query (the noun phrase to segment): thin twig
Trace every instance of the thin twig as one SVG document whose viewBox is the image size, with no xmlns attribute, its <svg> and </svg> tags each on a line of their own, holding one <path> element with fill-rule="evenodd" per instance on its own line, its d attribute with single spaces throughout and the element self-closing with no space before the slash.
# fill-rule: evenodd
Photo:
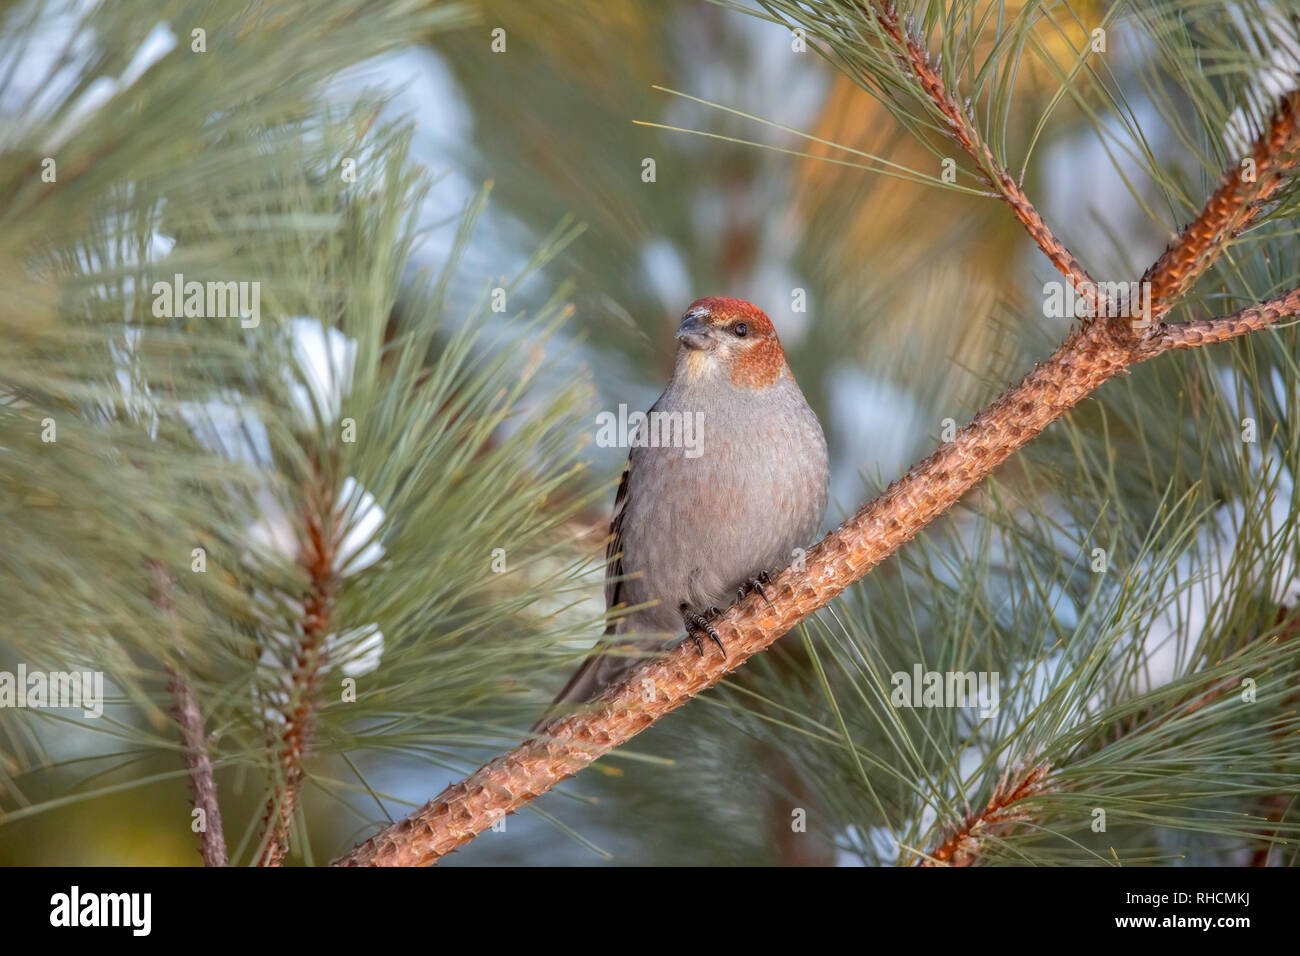
<svg viewBox="0 0 1300 956">
<path fill-rule="evenodd" d="M 928 98 L 945 119 L 945 132 L 979 164 L 980 175 L 1008 205 L 1027 232 L 1058 271 L 1072 283 L 1081 296 L 1094 310 L 1093 314 L 1104 314 L 1105 304 L 1100 301 L 1097 286 L 1084 268 L 1047 225 L 1020 185 L 997 159 L 978 131 L 969 115 L 949 93 L 940 70 L 931 63 L 927 48 L 901 25 L 895 6 L 890 0 L 870 3 L 870 13 L 897 49 L 899 61 L 914 77 Z"/>
<path fill-rule="evenodd" d="M 179 725 L 185 765 L 188 771 L 193 807 L 202 811 L 199 835 L 200 851 L 205 867 L 223 867 L 229 865 L 213 767 L 207 747 L 203 716 L 189 680 L 177 667 L 168 666 L 170 678 L 169 689 L 173 702 L 173 713 Z"/>
<path fill-rule="evenodd" d="M 203 716 L 191 682 L 179 663 L 167 663 L 166 669 L 169 676 L 168 691 L 172 700 L 172 713 L 178 725 L 184 763 L 187 769 L 193 807 L 200 811 L 199 850 L 206 867 L 223 867 L 228 865 L 228 853 L 225 841 L 213 766 L 209 754 Z M 153 583 L 153 602 L 168 618 L 171 633 L 171 644 L 179 656 L 182 647 L 172 594 L 174 582 L 161 562 L 150 560 L 148 564 Z"/>
</svg>

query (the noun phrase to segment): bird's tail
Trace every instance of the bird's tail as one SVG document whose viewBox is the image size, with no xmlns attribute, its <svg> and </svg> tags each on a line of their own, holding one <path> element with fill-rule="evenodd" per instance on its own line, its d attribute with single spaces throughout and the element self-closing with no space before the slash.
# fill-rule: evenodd
<svg viewBox="0 0 1300 956">
<path fill-rule="evenodd" d="M 530 729 L 530 733 L 536 733 L 550 720 L 558 714 L 594 699 L 606 688 L 620 679 L 643 659 L 636 651 L 648 652 L 662 647 L 663 643 L 660 639 L 631 640 L 618 645 L 619 650 L 627 650 L 627 654 L 613 653 L 608 639 L 616 634 L 616 625 L 611 624 L 605 633 L 605 639 L 593 649 L 539 719 Z"/>
</svg>

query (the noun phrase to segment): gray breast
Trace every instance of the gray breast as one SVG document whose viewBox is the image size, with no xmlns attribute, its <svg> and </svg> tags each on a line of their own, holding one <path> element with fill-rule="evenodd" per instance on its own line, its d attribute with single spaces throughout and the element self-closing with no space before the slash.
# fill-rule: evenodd
<svg viewBox="0 0 1300 956">
<path fill-rule="evenodd" d="M 732 604 L 739 585 L 762 570 L 772 571 L 790 564 L 795 548 L 807 548 L 819 532 L 827 501 L 827 448 L 819 423 L 796 386 L 784 384 L 763 391 L 714 389 L 704 396 L 681 397 L 669 389 L 651 411 L 679 413 L 702 425 L 702 441 L 695 447 L 639 447 L 632 449 L 627 498 L 622 521 L 623 568 L 631 577 L 623 586 L 621 599 L 629 605 L 657 599 L 658 606 L 630 617 L 620 629 L 624 633 L 655 630 L 681 633 L 679 605 L 685 603 L 698 610 Z"/>
</svg>

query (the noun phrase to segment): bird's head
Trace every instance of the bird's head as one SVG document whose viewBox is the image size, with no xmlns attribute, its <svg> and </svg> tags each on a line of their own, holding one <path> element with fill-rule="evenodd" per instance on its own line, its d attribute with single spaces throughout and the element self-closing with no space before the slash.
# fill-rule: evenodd
<svg viewBox="0 0 1300 956">
<path fill-rule="evenodd" d="M 721 297 L 707 297 L 693 301 L 684 314 L 676 334 L 678 341 L 677 370 L 689 384 L 711 376 L 722 376 L 739 388 L 760 389 L 773 385 L 787 368 L 785 356 L 772 322 L 762 310 L 745 300 Z"/>
</svg>

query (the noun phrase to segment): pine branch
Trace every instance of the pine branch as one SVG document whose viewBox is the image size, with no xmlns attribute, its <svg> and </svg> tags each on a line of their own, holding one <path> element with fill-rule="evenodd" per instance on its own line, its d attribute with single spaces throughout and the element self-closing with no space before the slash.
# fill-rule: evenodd
<svg viewBox="0 0 1300 956">
<path fill-rule="evenodd" d="M 985 809 L 968 817 L 954 828 L 944 841 L 921 858 L 918 866 L 971 866 L 981 857 L 985 838 L 1006 835 L 1017 824 L 1034 818 L 1033 808 L 1020 802 L 1033 795 L 1050 792 L 1054 789 L 1049 777 L 1058 767 L 1043 765 L 1033 768 L 1022 768 L 1013 775 L 1005 774 L 991 796 Z M 1185 718 L 1215 702 L 1225 695 L 1240 690 L 1240 676 L 1232 675 L 1212 681 L 1208 687 L 1191 692 L 1175 703 L 1161 707 L 1158 713 L 1146 712 L 1135 715 L 1130 725 L 1097 750 L 1115 746 L 1140 730 L 1150 732 Z M 1264 818 L 1280 821 L 1288 803 L 1287 794 L 1272 794 L 1262 800 Z M 1266 830 L 1259 835 L 1264 845 L 1254 854 L 1255 865 L 1265 865 L 1270 851 L 1275 843 L 1284 842 L 1276 830 Z M 1293 619 L 1280 632 L 1267 634 L 1266 639 L 1273 644 L 1282 644 L 1295 639 L 1300 632 L 1300 619 Z M 1093 755 L 1094 751 L 1085 749 L 1072 754 L 1072 759 Z M 1288 608 L 1279 609 L 1279 624 L 1286 621 Z"/>
<path fill-rule="evenodd" d="M 1051 770 L 1050 766 L 1043 765 L 1020 770 L 1014 775 L 1007 771 L 996 786 L 985 808 L 968 816 L 942 843 L 923 857 L 917 864 L 922 867 L 946 866 L 966 867 L 977 861 L 986 839 L 1004 834 L 1019 822 L 1032 818 L 1032 806 L 1026 802 L 1034 796 L 1048 789 L 1047 780 Z"/>
<path fill-rule="evenodd" d="M 203 829 L 199 830 L 200 851 L 205 867 L 228 867 L 228 858 L 212 763 L 207 748 L 203 717 L 191 685 L 184 673 L 176 667 L 169 666 L 169 691 L 173 700 L 173 713 L 179 724 L 185 765 L 188 769 L 193 806 L 202 811 Z"/>
<path fill-rule="evenodd" d="M 1249 167 L 1244 162 L 1226 171 L 1221 184 L 1194 220 L 1187 225 L 1142 278 L 1152 285 L 1153 320 L 1158 320 L 1181 298 L 1222 253 L 1228 238 L 1237 236 L 1255 220 L 1266 201 L 1275 194 L 1300 159 L 1300 89 L 1295 89 L 1281 98 L 1264 133 L 1254 143 Z"/>
<path fill-rule="evenodd" d="M 1020 185 L 998 161 L 978 131 L 969 115 L 949 93 L 939 68 L 931 64 L 929 53 L 925 46 L 900 24 L 893 0 L 874 0 L 869 9 L 861 8 L 873 17 L 896 48 L 896 56 L 903 68 L 911 74 L 946 121 L 946 133 L 979 164 L 982 177 L 1006 202 L 1030 236 L 1061 274 L 1069 279 L 1084 300 L 1094 309 L 1093 314 L 1102 314 L 1104 310 L 1096 285 L 1084 268 L 1047 225 Z"/>
<path fill-rule="evenodd" d="M 321 516 L 332 512 L 332 495 L 322 493 L 319 509 L 305 514 L 307 532 L 303 560 L 310 579 L 309 592 L 304 602 L 300 636 L 295 651 L 295 661 L 286 705 L 281 714 L 284 724 L 280 737 L 280 777 L 264 811 L 262 848 L 258 866 L 282 866 L 289 845 L 291 826 L 304 776 L 304 762 L 314 730 L 317 701 L 326 658 L 326 643 L 336 587 L 334 566 L 337 547 Z"/>
<path fill-rule="evenodd" d="M 637 670 L 598 699 L 588 711 L 550 720 L 538 734 L 447 789 L 419 810 L 354 848 L 334 865 L 428 865 L 626 741 L 719 680 L 771 644 L 893 554 L 1032 438 L 1110 379 L 1164 352 L 1218 342 L 1267 327 L 1296 313 L 1300 289 L 1228 317 L 1195 324 L 1185 332 L 1156 320 L 1139 337 L 1127 322 L 1091 322 L 1073 330 L 1052 356 L 983 410 L 948 443 L 917 465 L 812 549 L 801 567 L 786 568 L 769 588 L 770 604 L 754 593 L 728 611 L 715 627 L 728 653 L 697 656 L 689 641 Z M 1253 220 L 1255 213 L 1227 215 L 1213 209 L 1225 190 L 1221 186 L 1195 221 L 1218 226 L 1209 239 L 1189 239 L 1187 249 L 1199 248 L 1195 256 L 1165 254 L 1145 275 L 1154 287 L 1174 289 L 1180 297 L 1214 260 L 1219 248 Z M 1289 169 L 1285 155 L 1296 148 L 1296 124 L 1285 120 L 1300 92 L 1288 94 L 1253 151 L 1258 169 Z M 1280 179 L 1265 177 L 1230 191 L 1243 202 L 1258 204 L 1279 187 Z"/>
<path fill-rule="evenodd" d="M 1284 319 L 1300 313 L 1300 287 L 1269 301 L 1247 308 L 1228 316 L 1213 319 L 1173 324 L 1160 324 L 1155 338 L 1138 349 L 1153 349 L 1153 355 L 1172 349 L 1187 349 L 1222 342 L 1276 325 Z"/>
<path fill-rule="evenodd" d="M 202 828 L 199 832 L 200 853 L 205 867 L 229 866 L 213 766 L 209 755 L 203 716 L 191 683 L 180 665 L 170 663 L 165 666 L 169 676 L 168 691 L 172 699 L 172 712 L 178 724 L 184 763 L 188 772 L 192 806 L 202 812 Z M 174 602 L 172 597 L 174 582 L 160 562 L 150 560 L 148 569 L 153 582 L 153 601 L 169 620 L 173 646 L 180 654 L 181 642 L 176 623 Z"/>
<path fill-rule="evenodd" d="M 1221 184 L 1202 209 L 1143 276 L 1142 281 L 1151 283 L 1152 323 L 1157 323 L 1220 256 L 1228 238 L 1238 236 L 1254 221 L 1300 159 L 1300 88 L 1281 97 L 1265 132 L 1254 143 L 1248 165 L 1245 161 L 1226 170 Z M 1106 306 L 1088 273 L 1050 229 L 1018 183 L 1000 163 L 980 135 L 967 111 L 949 93 L 940 70 L 931 63 L 927 48 L 901 25 L 893 0 L 876 0 L 862 10 L 870 14 L 897 48 L 897 57 L 947 122 L 946 133 L 979 164 L 985 181 L 998 191 L 1033 240 L 1063 276 L 1069 279 L 1096 315 L 1104 314 Z"/>
</svg>

